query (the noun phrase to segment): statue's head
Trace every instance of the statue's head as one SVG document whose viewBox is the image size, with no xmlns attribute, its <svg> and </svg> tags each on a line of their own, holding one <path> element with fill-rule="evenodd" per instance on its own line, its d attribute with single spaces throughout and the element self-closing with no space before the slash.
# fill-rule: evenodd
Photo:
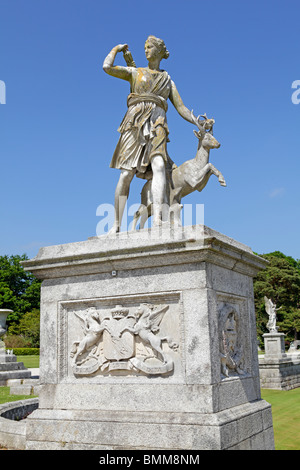
<svg viewBox="0 0 300 470">
<path fill-rule="evenodd" d="M 156 37 L 152 35 L 149 35 L 145 43 L 145 51 L 146 57 L 148 60 L 152 58 L 154 53 L 155 56 L 159 56 L 160 60 L 162 59 L 166 59 L 169 57 L 169 53 L 163 40 Z"/>
</svg>

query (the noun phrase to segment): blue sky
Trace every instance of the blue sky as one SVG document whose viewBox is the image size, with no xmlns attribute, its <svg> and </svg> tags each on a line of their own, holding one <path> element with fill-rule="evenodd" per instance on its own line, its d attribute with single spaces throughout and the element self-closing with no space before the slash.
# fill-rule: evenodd
<svg viewBox="0 0 300 470">
<path fill-rule="evenodd" d="M 119 136 L 117 129 L 126 111 L 126 100 L 129 89 L 128 83 L 109 76 L 102 71 L 102 62 L 112 46 L 127 42 L 138 66 L 147 66 L 143 44 L 150 33 L 164 39 L 171 56 L 160 65 L 171 75 L 186 106 L 197 114 L 204 113 L 215 118 L 214 135 L 221 144 L 221 148 L 211 151 L 210 160 L 224 175 L 228 186 L 223 189 L 213 175 L 202 193 L 195 193 L 185 198 L 184 203 L 204 205 L 204 221 L 206 225 L 250 246 L 255 252 L 265 253 L 277 250 L 300 259 L 299 183 L 300 171 L 300 104 L 292 103 L 292 83 L 300 78 L 299 1 L 255 0 L 215 0 L 211 2 L 200 0 L 123 1 L 105 2 L 101 0 L 0 0 L 0 42 L 1 46 L 0 79 L 6 84 L 6 105 L 0 105 L 0 147 L 1 169 L 0 225 L 0 255 L 27 253 L 29 257 L 36 256 L 39 247 L 85 240 L 95 235 L 99 217 L 95 213 L 100 204 L 112 204 L 119 171 L 108 167 Z M 196 154 L 197 142 L 193 132 L 194 126 L 182 119 L 170 103 L 168 114 L 170 133 L 169 154 L 178 165 Z M 135 177 L 132 183 L 129 204 L 138 203 L 143 181 Z M 115 63 L 123 64 L 121 53 Z"/>
</svg>

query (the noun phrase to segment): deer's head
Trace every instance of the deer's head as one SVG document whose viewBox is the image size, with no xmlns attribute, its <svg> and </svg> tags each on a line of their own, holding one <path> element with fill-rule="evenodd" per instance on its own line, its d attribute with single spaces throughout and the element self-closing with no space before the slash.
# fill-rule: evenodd
<svg viewBox="0 0 300 470">
<path fill-rule="evenodd" d="M 207 118 L 206 114 L 196 117 L 194 116 L 192 111 L 193 120 L 197 126 L 199 130 L 194 132 L 195 136 L 199 139 L 199 147 L 200 145 L 208 150 L 220 147 L 220 143 L 217 141 L 213 135 L 213 126 L 216 120 Z M 204 117 L 204 120 L 199 120 L 200 117 Z"/>
</svg>

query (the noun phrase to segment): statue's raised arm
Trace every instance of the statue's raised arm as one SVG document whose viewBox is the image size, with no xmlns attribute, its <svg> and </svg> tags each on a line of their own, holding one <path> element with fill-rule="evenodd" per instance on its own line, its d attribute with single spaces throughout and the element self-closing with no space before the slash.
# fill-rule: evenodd
<svg viewBox="0 0 300 470">
<path fill-rule="evenodd" d="M 103 70 L 108 74 L 125 80 L 130 81 L 132 76 L 132 71 L 129 67 L 119 66 L 115 66 L 114 63 L 117 53 L 121 52 L 125 55 L 128 50 L 128 45 L 126 44 L 120 44 L 116 46 L 115 46 L 106 57 L 103 63 Z"/>
</svg>

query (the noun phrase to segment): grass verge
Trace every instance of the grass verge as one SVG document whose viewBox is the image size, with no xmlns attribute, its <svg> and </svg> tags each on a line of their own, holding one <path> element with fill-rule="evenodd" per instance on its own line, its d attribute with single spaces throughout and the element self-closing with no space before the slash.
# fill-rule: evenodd
<svg viewBox="0 0 300 470">
<path fill-rule="evenodd" d="M 10 395 L 10 387 L 5 386 L 1 386 L 0 389 L 0 404 L 2 404 L 10 402 L 27 399 L 33 398 L 36 396 L 30 395 Z"/>
<path fill-rule="evenodd" d="M 20 356 L 17 356 L 17 361 L 19 362 L 23 362 L 25 367 L 28 368 L 39 368 L 39 356 L 33 355 L 24 355 Z"/>
<path fill-rule="evenodd" d="M 274 430 L 275 450 L 300 450 L 300 387 L 292 390 L 286 391 L 263 389 L 261 391 L 262 398 L 272 405 L 273 426 Z"/>
</svg>

